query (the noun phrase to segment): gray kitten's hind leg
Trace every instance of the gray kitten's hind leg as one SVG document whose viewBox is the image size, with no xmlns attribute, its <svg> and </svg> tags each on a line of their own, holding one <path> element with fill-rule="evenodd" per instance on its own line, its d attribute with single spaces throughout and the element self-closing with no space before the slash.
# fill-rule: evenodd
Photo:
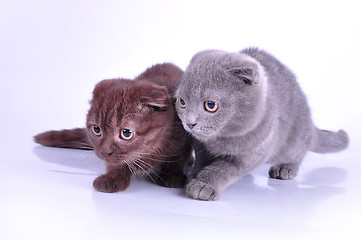
<svg viewBox="0 0 361 240">
<path fill-rule="evenodd" d="M 298 144 L 294 144 L 294 147 L 288 146 L 287 150 L 282 150 L 281 153 L 274 157 L 270 162 L 274 164 L 269 171 L 269 176 L 272 178 L 284 180 L 293 179 L 297 175 L 299 167 L 303 159 L 307 152 L 308 147 L 306 143 L 303 143 L 303 145 Z"/>
<path fill-rule="evenodd" d="M 297 175 L 299 164 L 279 164 L 272 166 L 269 171 L 269 176 L 272 178 L 284 180 L 292 179 L 293 178 Z"/>
</svg>

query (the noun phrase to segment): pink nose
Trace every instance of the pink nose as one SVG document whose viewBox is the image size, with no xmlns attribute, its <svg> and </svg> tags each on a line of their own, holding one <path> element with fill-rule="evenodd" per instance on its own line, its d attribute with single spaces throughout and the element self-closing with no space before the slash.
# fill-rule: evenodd
<svg viewBox="0 0 361 240">
<path fill-rule="evenodd" d="M 187 126 L 191 129 L 198 124 L 196 123 L 187 123 Z"/>
<path fill-rule="evenodd" d="M 111 155 L 113 152 L 101 152 L 102 155 L 106 157 Z"/>
</svg>

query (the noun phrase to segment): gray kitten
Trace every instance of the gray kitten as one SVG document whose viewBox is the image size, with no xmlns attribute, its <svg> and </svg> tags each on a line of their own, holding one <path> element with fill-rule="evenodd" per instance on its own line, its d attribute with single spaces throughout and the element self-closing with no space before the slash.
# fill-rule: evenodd
<svg viewBox="0 0 361 240">
<path fill-rule="evenodd" d="M 200 52 L 193 57 L 184 75 L 183 80 L 176 93 L 177 101 L 177 111 L 185 129 L 195 137 L 194 147 L 196 156 L 195 164 L 186 187 L 187 195 L 192 198 L 202 200 L 213 200 L 218 199 L 219 193 L 232 183 L 245 175 L 253 169 L 263 163 L 268 162 L 273 164 L 269 171 L 270 178 L 285 179 L 291 179 L 296 176 L 299 166 L 307 151 L 320 153 L 335 152 L 345 149 L 348 144 L 348 134 L 342 130 L 336 132 L 321 130 L 314 126 L 306 98 L 297 82 L 294 74 L 278 60 L 266 52 L 255 48 L 249 48 L 237 53 L 231 53 L 215 50 L 209 50 Z"/>
</svg>

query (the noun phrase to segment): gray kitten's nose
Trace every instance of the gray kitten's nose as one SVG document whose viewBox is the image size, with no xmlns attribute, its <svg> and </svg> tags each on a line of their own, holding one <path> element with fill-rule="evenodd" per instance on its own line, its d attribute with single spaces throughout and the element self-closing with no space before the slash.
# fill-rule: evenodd
<svg viewBox="0 0 361 240">
<path fill-rule="evenodd" d="M 187 123 L 187 126 L 191 129 L 198 124 L 196 123 Z"/>
</svg>

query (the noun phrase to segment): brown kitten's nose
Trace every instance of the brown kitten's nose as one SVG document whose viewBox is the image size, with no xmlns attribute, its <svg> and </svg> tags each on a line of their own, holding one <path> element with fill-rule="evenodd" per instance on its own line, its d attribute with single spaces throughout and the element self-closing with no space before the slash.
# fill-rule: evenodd
<svg viewBox="0 0 361 240">
<path fill-rule="evenodd" d="M 187 123 L 187 126 L 191 129 L 198 124 L 196 123 Z"/>
<path fill-rule="evenodd" d="M 102 155 L 106 157 L 111 155 L 113 152 L 101 152 Z"/>
</svg>

